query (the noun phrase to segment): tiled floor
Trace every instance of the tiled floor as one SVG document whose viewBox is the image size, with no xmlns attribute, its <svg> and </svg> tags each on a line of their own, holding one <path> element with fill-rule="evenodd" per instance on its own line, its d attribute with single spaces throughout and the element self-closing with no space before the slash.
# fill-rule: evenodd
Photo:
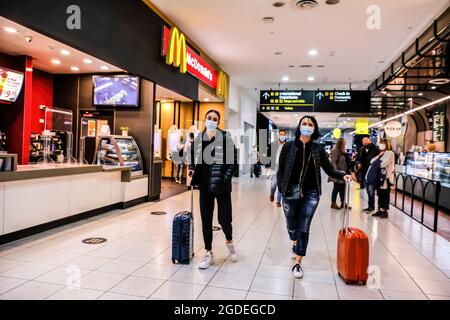
<svg viewBox="0 0 450 320">
<path fill-rule="evenodd" d="M 123 211 L 119 210 L 28 238 L 11 244 L 0 246 L 0 299 L 104 299 L 115 300 L 172 299 L 204 299 L 265 300 L 340 299 L 344 300 L 367 299 L 450 299 L 450 243 L 393 208 L 389 220 L 377 220 L 359 211 L 365 204 L 365 195 L 354 188 L 351 195 L 352 205 L 351 225 L 365 230 L 370 235 L 372 268 L 380 273 L 372 286 L 346 285 L 338 276 L 336 270 L 336 240 L 342 217 L 340 212 L 329 209 L 330 185 L 324 185 L 324 193 L 312 225 L 309 250 L 304 262 L 305 276 L 303 280 L 294 280 L 291 273 L 292 261 L 282 210 L 268 201 L 269 180 L 263 177 L 258 179 L 240 178 L 234 182 L 233 202 L 234 206 L 234 233 L 240 259 L 236 264 L 228 260 L 222 232 L 215 232 L 214 247 L 215 265 L 206 271 L 197 268 L 201 254 L 202 242 L 197 199 L 195 214 L 195 249 L 197 253 L 191 265 L 186 266 L 172 265 L 171 260 L 171 219 L 176 212 L 187 209 L 190 193 L 184 193 L 159 202 L 146 204 Z M 106 237 L 108 242 L 97 245 L 87 245 L 80 242 L 86 237 Z M 166 210 L 170 214 L 165 216 L 152 216 L 150 211 Z"/>
</svg>

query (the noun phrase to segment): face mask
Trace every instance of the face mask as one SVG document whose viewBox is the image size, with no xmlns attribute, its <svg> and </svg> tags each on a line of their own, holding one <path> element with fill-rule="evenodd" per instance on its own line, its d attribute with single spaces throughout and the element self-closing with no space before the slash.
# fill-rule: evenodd
<svg viewBox="0 0 450 320">
<path fill-rule="evenodd" d="M 314 128 L 309 126 L 301 126 L 300 129 L 301 134 L 304 136 L 312 136 L 312 135 L 314 132 Z"/>
<path fill-rule="evenodd" d="M 218 123 L 214 121 L 210 120 L 206 120 L 205 125 L 206 129 L 209 131 L 217 129 L 218 125 Z"/>
<path fill-rule="evenodd" d="M 380 144 L 379 147 L 380 150 L 382 151 L 386 150 L 386 145 L 382 144 Z"/>
<path fill-rule="evenodd" d="M 286 136 L 280 136 L 279 139 L 281 142 L 285 142 L 287 138 Z"/>
</svg>

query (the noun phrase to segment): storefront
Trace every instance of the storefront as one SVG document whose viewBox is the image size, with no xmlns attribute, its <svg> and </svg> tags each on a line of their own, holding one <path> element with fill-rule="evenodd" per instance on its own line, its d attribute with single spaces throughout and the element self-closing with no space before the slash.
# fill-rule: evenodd
<svg viewBox="0 0 450 320">
<path fill-rule="evenodd" d="M 137 1 L 124 6 L 111 1 L 74 1 L 82 12 L 81 29 L 68 28 L 67 4 L 48 2 L 23 1 L 20 5 L 10 4 L 0 19 L 2 42 L 0 49 L 0 70 L 8 79 L 8 97 L 2 96 L 0 107 L 0 148 L 4 150 L 0 157 L 0 200 L 0 234 L 2 243 L 75 220 L 159 198 L 161 193 L 161 180 L 162 176 L 173 177 L 172 166 L 167 158 L 169 152 L 169 130 L 175 130 L 181 134 L 190 130 L 201 131 L 206 110 L 213 108 L 222 112 L 225 126 L 226 116 L 223 97 L 226 91 L 226 76 L 216 66 L 211 67 L 222 80 L 216 78 L 214 86 L 199 85 L 201 78 L 185 74 L 169 63 L 162 53 L 161 34 L 171 27 L 143 2 Z M 133 28 L 125 29 L 114 23 L 98 23 L 120 19 L 134 22 Z M 169 96 L 164 104 L 164 91 L 183 98 L 176 100 Z M 14 99 L 10 97 L 13 84 L 17 87 Z M 111 35 L 106 42 L 98 42 L 107 34 Z M 30 199 L 18 206 L 19 199 Z"/>
</svg>

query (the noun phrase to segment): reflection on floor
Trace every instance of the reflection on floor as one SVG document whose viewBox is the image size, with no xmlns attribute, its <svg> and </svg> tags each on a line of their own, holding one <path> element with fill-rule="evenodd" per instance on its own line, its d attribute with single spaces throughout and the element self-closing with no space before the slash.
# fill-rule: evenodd
<svg viewBox="0 0 450 320">
<path fill-rule="evenodd" d="M 187 186 L 185 182 L 185 180 L 183 180 L 183 184 L 177 184 L 174 179 L 168 178 L 164 178 L 162 179 L 161 188 L 161 194 L 160 199 L 162 200 L 167 199 L 174 196 L 184 192 L 187 190 Z"/>
<path fill-rule="evenodd" d="M 195 205 L 195 247 L 196 255 L 192 264 L 187 266 L 173 265 L 171 261 L 171 224 L 174 213 L 186 209 L 189 203 L 189 192 L 158 202 L 145 204 L 126 210 L 117 210 L 107 214 L 38 235 L 12 244 L 0 246 L 0 299 L 197 299 L 374 299 L 450 299 L 450 243 L 394 208 L 388 220 L 378 220 L 359 211 L 367 205 L 364 193 L 354 189 L 351 196 L 352 208 L 350 224 L 366 231 L 370 238 L 370 264 L 375 271 L 369 286 L 346 285 L 338 276 L 336 270 L 336 255 L 337 235 L 342 219 L 340 211 L 330 209 L 331 184 L 324 184 L 324 193 L 312 224 L 310 244 L 304 263 L 305 275 L 304 280 L 294 280 L 291 273 L 292 261 L 283 211 L 268 201 L 270 179 L 252 179 L 244 177 L 233 182 L 233 212 L 234 236 L 240 258 L 236 264 L 228 260 L 224 234 L 220 231 L 214 233 L 215 264 L 205 271 L 197 269 L 203 246 L 201 232 L 197 190 Z M 91 237 L 103 237 L 109 240 L 105 243 L 93 245 L 83 244 L 82 240 Z M 170 214 L 163 216 L 152 216 L 149 211 L 165 211 Z"/>
</svg>

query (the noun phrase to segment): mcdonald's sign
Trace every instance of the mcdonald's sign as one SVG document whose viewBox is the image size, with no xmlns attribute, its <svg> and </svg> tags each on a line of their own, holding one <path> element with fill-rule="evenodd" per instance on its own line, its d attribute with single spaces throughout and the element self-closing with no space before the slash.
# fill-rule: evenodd
<svg viewBox="0 0 450 320">
<path fill-rule="evenodd" d="M 217 90 L 219 73 L 211 66 L 207 63 L 189 47 L 186 44 L 185 35 L 178 30 L 175 26 L 171 30 L 165 26 L 163 27 L 162 52 L 162 56 L 165 57 L 165 62 L 169 65 L 179 68 L 181 73 L 189 73 L 203 82 L 212 88 Z"/>
</svg>

